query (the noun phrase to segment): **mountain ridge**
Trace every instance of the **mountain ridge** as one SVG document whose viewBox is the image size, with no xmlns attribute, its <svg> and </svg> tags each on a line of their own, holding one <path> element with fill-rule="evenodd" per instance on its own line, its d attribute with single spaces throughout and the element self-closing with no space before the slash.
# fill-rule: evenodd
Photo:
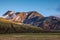
<svg viewBox="0 0 60 40">
<path fill-rule="evenodd" d="M 13 22 L 19 22 L 19 23 L 23 23 L 23 24 L 31 24 L 31 25 L 34 25 L 34 26 L 41 27 L 42 29 L 44 29 L 44 30 L 60 30 L 60 18 L 54 16 L 44 17 L 42 14 L 35 11 L 29 11 L 29 12 L 17 12 L 15 13 L 13 11 L 8 11 L 3 15 L 3 19 L 5 17 L 6 19 L 13 21 Z M 5 16 L 6 16 L 6 17 Z"/>
</svg>

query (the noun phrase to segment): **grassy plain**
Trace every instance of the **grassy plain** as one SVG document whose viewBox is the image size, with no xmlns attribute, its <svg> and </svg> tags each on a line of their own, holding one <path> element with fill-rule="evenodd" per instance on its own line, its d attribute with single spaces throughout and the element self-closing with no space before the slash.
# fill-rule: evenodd
<svg viewBox="0 0 60 40">
<path fill-rule="evenodd" d="M 0 40 L 60 40 L 60 33 L 12 33 L 10 34 L 0 34 Z"/>
</svg>

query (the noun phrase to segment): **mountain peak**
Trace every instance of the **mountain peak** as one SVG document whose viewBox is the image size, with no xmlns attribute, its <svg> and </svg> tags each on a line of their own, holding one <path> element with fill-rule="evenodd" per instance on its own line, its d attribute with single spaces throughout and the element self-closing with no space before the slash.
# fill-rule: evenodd
<svg viewBox="0 0 60 40">
<path fill-rule="evenodd" d="M 14 19 L 12 18 L 16 16 L 15 13 L 16 12 L 11 11 L 7 11 L 3 16 L 3 18 L 10 19 Z"/>
<path fill-rule="evenodd" d="M 4 14 L 3 15 L 3 16 L 14 13 L 14 12 L 9 10 Z"/>
</svg>

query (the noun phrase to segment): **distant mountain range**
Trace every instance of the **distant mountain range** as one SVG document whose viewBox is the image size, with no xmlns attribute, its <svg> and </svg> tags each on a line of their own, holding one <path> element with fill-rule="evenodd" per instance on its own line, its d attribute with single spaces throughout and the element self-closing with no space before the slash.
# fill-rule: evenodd
<svg viewBox="0 0 60 40">
<path fill-rule="evenodd" d="M 17 22 L 23 24 L 21 23 L 26 24 L 30 24 L 34 26 L 40 27 L 45 30 L 60 30 L 60 18 L 54 16 L 44 17 L 42 14 L 35 11 L 23 12 L 19 12 L 7 11 L 5 14 L 4 13 L 2 18 L 4 18 L 13 22 Z"/>
</svg>

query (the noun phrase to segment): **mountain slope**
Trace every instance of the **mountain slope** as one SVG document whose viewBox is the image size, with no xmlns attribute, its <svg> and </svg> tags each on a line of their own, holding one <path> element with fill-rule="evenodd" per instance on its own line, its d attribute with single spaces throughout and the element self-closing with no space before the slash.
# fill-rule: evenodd
<svg viewBox="0 0 60 40">
<path fill-rule="evenodd" d="M 60 30 L 60 18 L 58 18 L 53 16 L 49 16 L 51 17 L 45 17 L 38 20 L 34 23 L 32 24 L 42 28 L 46 30 Z"/>
<path fill-rule="evenodd" d="M 31 24 L 38 20 L 39 19 L 44 17 L 44 16 L 35 11 L 30 11 L 32 12 L 28 12 L 28 14 L 23 23 L 27 24 Z"/>
<path fill-rule="evenodd" d="M 16 22 L 13 22 L 9 20 L 3 19 L 5 18 L 0 18 L 0 33 L 31 33 L 36 32 L 34 33 L 39 32 L 41 32 L 43 29 L 39 27 L 37 27 L 30 25 L 26 24 L 22 24 L 22 25 Z"/>
<path fill-rule="evenodd" d="M 13 21 L 17 21 L 18 22 L 23 23 L 23 21 L 24 21 L 26 17 L 26 13 L 24 12 L 17 12 L 16 15 L 17 16 L 13 18 Z"/>
</svg>

